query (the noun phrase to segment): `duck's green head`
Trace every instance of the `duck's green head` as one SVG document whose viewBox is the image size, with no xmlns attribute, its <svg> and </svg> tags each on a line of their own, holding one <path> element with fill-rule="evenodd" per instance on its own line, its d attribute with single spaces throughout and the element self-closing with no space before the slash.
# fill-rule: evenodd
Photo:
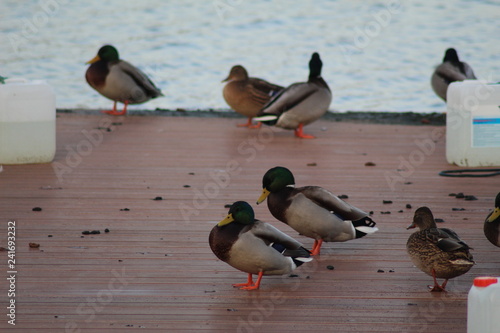
<svg viewBox="0 0 500 333">
<path fill-rule="evenodd" d="M 322 62 L 318 53 L 316 51 L 314 54 L 313 52 L 311 59 L 309 63 L 310 74 L 309 75 L 310 78 L 320 77 L 321 75 L 322 66 Z"/>
<path fill-rule="evenodd" d="M 495 207 L 493 212 L 489 216 L 486 221 L 488 222 L 492 222 L 499 218 L 500 216 L 500 192 L 499 192 L 496 197 L 495 202 Z"/>
<path fill-rule="evenodd" d="M 417 227 L 421 230 L 424 230 L 437 227 L 432 213 L 430 209 L 429 208 L 424 206 L 417 209 L 414 214 L 414 218 L 412 224 L 406 228 L 408 229 L 412 229 Z"/>
<path fill-rule="evenodd" d="M 443 59 L 443 62 L 459 63 L 459 58 L 457 52 L 454 48 L 450 48 L 445 51 L 445 55 Z"/>
<path fill-rule="evenodd" d="M 228 224 L 232 222 L 236 222 L 236 223 L 248 225 L 254 223 L 255 219 L 254 209 L 245 201 L 238 201 L 233 203 L 229 211 L 227 216 L 221 221 L 217 224 L 220 228 L 221 227 Z"/>
<path fill-rule="evenodd" d="M 259 204 L 265 200 L 270 193 L 277 192 L 283 189 L 288 186 L 292 186 L 295 185 L 294 177 L 290 170 L 284 167 L 277 166 L 268 170 L 263 177 L 263 189 L 262 194 L 257 201 L 257 204 Z"/>
<path fill-rule="evenodd" d="M 110 61 L 115 61 L 119 60 L 119 54 L 116 48 L 111 45 L 104 45 L 99 49 L 98 53 L 94 58 L 87 62 L 87 64 L 91 64 L 101 60 L 109 62 Z"/>
</svg>

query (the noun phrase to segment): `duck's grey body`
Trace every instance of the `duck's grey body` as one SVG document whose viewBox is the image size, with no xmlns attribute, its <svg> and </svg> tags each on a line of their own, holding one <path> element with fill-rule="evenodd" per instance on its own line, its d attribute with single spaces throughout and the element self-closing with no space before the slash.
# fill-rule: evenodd
<svg viewBox="0 0 500 333">
<path fill-rule="evenodd" d="M 293 84 L 281 92 L 260 112 L 263 114 L 270 114 L 278 116 L 275 126 L 286 129 L 297 129 L 300 124 L 307 125 L 317 120 L 326 113 L 332 100 L 332 94 L 325 81 L 321 77 L 312 79 L 307 82 Z"/>
<path fill-rule="evenodd" d="M 219 227 L 214 227 L 210 235 L 210 243 L 213 251 L 219 259 L 224 261 L 233 267 L 244 272 L 255 274 L 262 272 L 266 275 L 278 275 L 287 274 L 293 271 L 297 266 L 290 256 L 285 256 L 270 245 L 277 243 L 281 244 L 293 252 L 295 249 L 298 253 L 307 254 L 306 252 L 301 252 L 302 245 L 276 228 L 262 221 L 256 220 L 254 224 L 245 226 L 241 229 L 233 243 L 229 245 L 219 238 L 226 236 L 221 235 L 222 230 L 219 228 L 231 228 L 234 226 L 230 225 Z M 231 230 L 231 233 L 236 231 Z"/>
<path fill-rule="evenodd" d="M 101 64 L 95 63 L 88 68 L 86 75 L 87 80 L 90 85 L 102 95 L 112 100 L 124 103 L 126 101 L 130 104 L 140 104 L 162 95 L 161 91 L 157 88 L 143 72 L 129 63 L 123 60 L 107 62 Z M 101 70 L 102 65 L 106 67 L 105 70 Z"/>
<path fill-rule="evenodd" d="M 289 187 L 282 192 L 268 194 L 268 206 L 271 213 L 278 219 L 284 222 L 302 235 L 318 240 L 323 240 L 327 242 L 343 242 L 356 238 L 356 231 L 352 222 L 368 216 L 367 213 L 347 203 L 325 189 L 317 186 L 305 186 L 307 187 L 293 188 Z M 287 206 L 283 211 L 283 204 L 284 199 Z"/>
</svg>

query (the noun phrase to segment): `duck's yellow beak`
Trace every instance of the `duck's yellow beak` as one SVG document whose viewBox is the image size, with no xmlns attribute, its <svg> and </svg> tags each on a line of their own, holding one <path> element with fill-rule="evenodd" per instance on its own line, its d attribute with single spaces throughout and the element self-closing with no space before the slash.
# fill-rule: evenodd
<svg viewBox="0 0 500 333">
<path fill-rule="evenodd" d="M 228 214 L 224 219 L 217 224 L 217 226 L 221 227 L 230 223 L 234 221 L 234 219 L 232 215 L 233 214 Z"/>
<path fill-rule="evenodd" d="M 492 222 L 496 220 L 496 219 L 500 217 L 500 208 L 495 208 L 493 212 L 491 214 L 487 219 L 487 222 Z"/>
<path fill-rule="evenodd" d="M 270 191 L 265 188 L 264 187 L 261 195 L 258 199 L 257 202 L 257 204 L 259 204 L 265 200 L 268 196 L 270 193 Z"/>
<path fill-rule="evenodd" d="M 100 55 L 96 55 L 94 58 L 86 62 L 86 64 L 91 64 L 96 62 L 102 59 L 98 56 Z"/>
</svg>

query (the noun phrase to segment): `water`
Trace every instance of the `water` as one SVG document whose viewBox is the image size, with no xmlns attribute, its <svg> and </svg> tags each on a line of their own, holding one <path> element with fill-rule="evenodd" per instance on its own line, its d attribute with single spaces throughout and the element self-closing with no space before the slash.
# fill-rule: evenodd
<svg viewBox="0 0 500 333">
<path fill-rule="evenodd" d="M 58 108 L 110 108 L 112 103 L 89 87 L 84 78 L 85 62 L 93 58 L 100 46 L 107 43 L 115 45 L 123 58 L 144 70 L 162 90 L 166 96 L 132 108 L 141 109 L 229 109 L 222 97 L 222 81 L 234 64 L 243 64 L 251 75 L 284 85 L 306 80 L 308 73 L 307 63 L 312 52 L 319 51 L 324 63 L 323 76 L 334 93 L 331 110 L 399 111 L 438 112 L 446 110 L 445 104 L 430 89 L 430 79 L 434 66 L 440 63 L 447 47 L 455 47 L 462 59 L 470 64 L 479 78 L 500 82 L 500 2 L 492 0 L 453 0 L 445 1 L 423 0 L 364 1 L 292 0 L 269 1 L 227 0 L 147 0 L 143 1 L 103 0 L 74 1 L 64 0 L 1 0 L 0 8 L 0 76 L 47 80 L 55 88 Z"/>
</svg>

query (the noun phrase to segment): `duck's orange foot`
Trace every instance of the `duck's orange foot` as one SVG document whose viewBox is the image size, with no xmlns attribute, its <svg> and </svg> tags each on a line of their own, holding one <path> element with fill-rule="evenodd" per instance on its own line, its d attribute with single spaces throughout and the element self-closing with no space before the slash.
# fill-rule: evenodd
<svg viewBox="0 0 500 333">
<path fill-rule="evenodd" d="M 248 128 L 253 129 L 258 129 L 262 126 L 262 122 L 257 122 L 257 124 L 248 126 Z"/>
<path fill-rule="evenodd" d="M 446 278 L 442 285 L 439 285 L 436 278 L 436 273 L 434 269 L 433 268 L 431 272 L 434 282 L 434 286 L 428 286 L 430 290 L 430 292 L 446 292 L 445 288 L 448 281 Z"/>
<path fill-rule="evenodd" d="M 312 247 L 310 255 L 312 256 L 319 255 L 323 240 L 315 240 L 314 244 L 313 245 L 313 249 Z"/>
<path fill-rule="evenodd" d="M 111 115 L 125 115 L 127 110 L 127 107 L 129 103 L 130 102 L 126 101 L 124 103 L 124 107 L 122 111 L 117 111 L 116 105 L 117 103 L 115 100 L 112 110 L 102 111 L 100 112 L 105 113 Z"/>
<path fill-rule="evenodd" d="M 252 274 L 248 273 L 248 278 L 246 283 L 237 284 L 233 284 L 233 287 L 242 287 L 239 289 L 246 290 L 254 290 L 259 289 L 261 280 L 263 276 L 263 272 L 259 272 L 258 277 L 256 282 L 254 283 L 252 279 Z"/>
<path fill-rule="evenodd" d="M 259 285 L 255 285 L 257 284 L 250 286 L 248 286 L 240 288 L 242 290 L 254 290 L 259 289 Z"/>
<path fill-rule="evenodd" d="M 433 286 L 429 285 L 428 287 L 430 292 L 446 292 L 446 291 L 442 286 L 436 285 Z"/>
<path fill-rule="evenodd" d="M 111 115 L 117 115 L 115 116 L 121 115 L 125 115 L 126 113 L 126 111 L 124 110 L 120 111 L 112 110 L 105 110 L 107 111 L 102 111 L 100 112 L 105 113 Z"/>
<path fill-rule="evenodd" d="M 252 117 L 249 117 L 247 122 L 243 124 L 238 124 L 237 127 L 242 127 L 255 128 L 259 128 L 261 124 L 260 121 L 257 125 L 253 125 L 252 121 Z"/>
<path fill-rule="evenodd" d="M 295 136 L 300 138 L 307 139 L 313 139 L 316 137 L 314 136 L 303 133 L 303 124 L 299 124 L 299 126 L 298 128 L 294 130 Z"/>
<path fill-rule="evenodd" d="M 248 278 L 246 283 L 243 283 L 233 284 L 233 287 L 247 287 L 253 285 L 254 285 L 254 283 L 252 279 L 252 274 L 248 274 Z"/>
</svg>

